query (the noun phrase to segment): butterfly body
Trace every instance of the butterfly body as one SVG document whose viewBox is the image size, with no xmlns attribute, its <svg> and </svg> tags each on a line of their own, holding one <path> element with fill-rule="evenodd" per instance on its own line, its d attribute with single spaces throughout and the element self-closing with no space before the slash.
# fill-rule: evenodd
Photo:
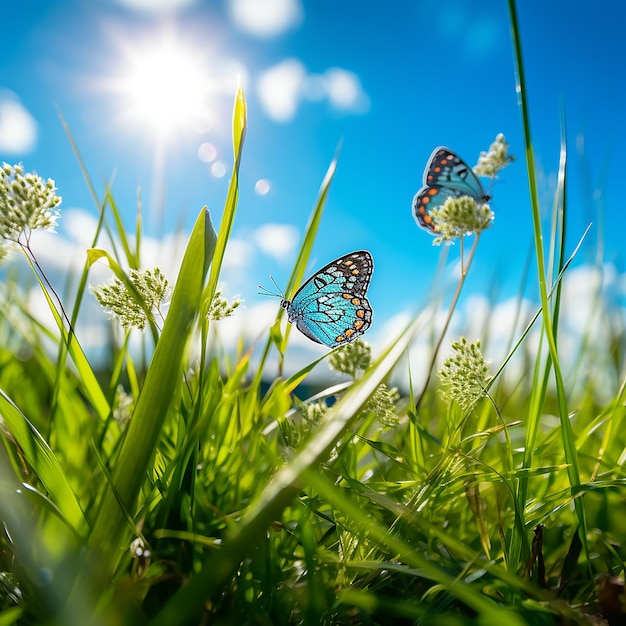
<svg viewBox="0 0 626 626">
<path fill-rule="evenodd" d="M 430 157 L 424 172 L 423 181 L 423 187 L 418 191 L 413 200 L 413 214 L 417 224 L 432 234 L 437 234 L 437 227 L 433 220 L 431 213 L 433 209 L 441 207 L 449 197 L 471 196 L 477 203 L 485 203 L 491 198 L 485 191 L 480 181 L 469 166 L 457 155 L 446 147 L 437 147 Z"/>
<path fill-rule="evenodd" d="M 352 341 L 360 336 L 370 327 L 373 315 L 371 306 L 365 295 L 373 273 L 373 258 L 368 251 L 356 251 L 338 258 L 317 272 L 302 285 L 291 300 L 283 298 L 280 305 L 286 310 L 289 322 L 293 323 L 306 336 L 312 340 L 332 348 Z"/>
</svg>

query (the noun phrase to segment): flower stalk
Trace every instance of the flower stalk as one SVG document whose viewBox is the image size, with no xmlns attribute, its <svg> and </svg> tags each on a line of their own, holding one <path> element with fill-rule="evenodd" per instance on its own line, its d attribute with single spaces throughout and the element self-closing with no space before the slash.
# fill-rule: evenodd
<svg viewBox="0 0 626 626">
<path fill-rule="evenodd" d="M 54 233 L 60 213 L 58 207 L 63 199 L 56 194 L 57 189 L 52 179 L 45 180 L 35 173 L 25 173 L 22 164 L 10 165 L 4 162 L 0 168 L 0 259 L 6 257 L 9 245 L 14 244 L 22 250 L 34 271 L 45 283 L 50 290 L 59 306 L 62 315 L 71 331 L 71 323 L 60 298 L 37 259 L 30 245 L 32 233 L 36 230 L 47 230 Z"/>
</svg>

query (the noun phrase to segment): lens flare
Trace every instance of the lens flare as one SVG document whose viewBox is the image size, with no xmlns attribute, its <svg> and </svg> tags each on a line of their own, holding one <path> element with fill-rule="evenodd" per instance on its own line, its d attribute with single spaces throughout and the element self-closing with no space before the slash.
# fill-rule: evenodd
<svg viewBox="0 0 626 626">
<path fill-rule="evenodd" d="M 124 118 L 130 123 L 143 125 L 160 134 L 167 135 L 180 130 L 193 130 L 201 122 L 210 117 L 211 98 L 215 90 L 211 80 L 206 58 L 201 51 L 187 46 L 173 35 L 169 34 L 151 40 L 149 45 L 126 46 L 123 52 L 123 61 L 115 85 L 115 90 L 121 98 Z"/>
</svg>

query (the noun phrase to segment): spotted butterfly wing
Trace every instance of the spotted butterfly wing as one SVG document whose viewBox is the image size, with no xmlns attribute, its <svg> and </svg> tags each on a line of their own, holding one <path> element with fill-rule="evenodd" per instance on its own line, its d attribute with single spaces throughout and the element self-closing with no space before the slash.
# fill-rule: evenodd
<svg viewBox="0 0 626 626">
<path fill-rule="evenodd" d="M 365 295 L 370 283 L 373 271 L 373 258 L 368 251 L 356 251 L 336 259 L 317 272 L 304 283 L 291 300 L 281 299 L 281 305 L 287 312 L 289 322 L 294 323 L 303 334 L 312 340 L 332 348 L 352 341 L 362 335 L 370 327 L 373 315 L 373 310 Z"/>
<path fill-rule="evenodd" d="M 486 194 L 481 182 L 468 165 L 457 155 L 446 147 L 438 147 L 432 154 L 425 169 L 423 179 L 423 187 L 418 191 L 413 200 L 413 214 L 417 224 L 432 234 L 437 234 L 437 228 L 431 216 L 432 209 L 441 207 L 448 197 L 471 196 L 477 203 L 483 203 L 489 200 L 490 196 Z"/>
</svg>

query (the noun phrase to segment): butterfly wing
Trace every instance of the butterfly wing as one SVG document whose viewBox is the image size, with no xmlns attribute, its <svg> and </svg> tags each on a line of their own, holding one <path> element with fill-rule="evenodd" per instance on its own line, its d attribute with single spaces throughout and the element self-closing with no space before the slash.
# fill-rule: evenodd
<svg viewBox="0 0 626 626">
<path fill-rule="evenodd" d="M 485 193 L 481 182 L 471 169 L 457 154 L 445 147 L 439 147 L 432 153 L 424 173 L 423 182 L 424 186 L 441 185 L 447 188 L 460 191 L 462 195 L 472 196 L 477 202 L 484 202 Z"/>
<path fill-rule="evenodd" d="M 413 202 L 413 214 L 417 224 L 422 228 L 432 234 L 437 234 L 438 230 L 436 225 L 433 220 L 431 213 L 433 209 L 441 207 L 448 197 L 457 197 L 461 195 L 467 195 L 455 190 L 439 185 L 434 185 L 421 188 L 414 197 Z"/>
<path fill-rule="evenodd" d="M 296 293 L 291 301 L 284 300 L 282 304 L 287 311 L 289 321 L 295 324 L 302 333 L 314 341 L 332 348 L 354 340 L 361 335 L 370 327 L 373 315 L 371 306 L 365 295 L 370 283 L 373 270 L 373 258 L 368 251 L 357 251 L 339 258 L 325 266 L 306 281 Z"/>
<path fill-rule="evenodd" d="M 436 234 L 437 230 L 431 215 L 431 209 L 441 207 L 448 197 L 470 196 L 477 202 L 482 203 L 491 199 L 485 192 L 481 182 L 471 169 L 461 158 L 448 148 L 438 147 L 433 152 L 424 171 L 423 186 L 414 197 L 413 204 L 413 214 L 418 225 L 432 234 Z"/>
</svg>

